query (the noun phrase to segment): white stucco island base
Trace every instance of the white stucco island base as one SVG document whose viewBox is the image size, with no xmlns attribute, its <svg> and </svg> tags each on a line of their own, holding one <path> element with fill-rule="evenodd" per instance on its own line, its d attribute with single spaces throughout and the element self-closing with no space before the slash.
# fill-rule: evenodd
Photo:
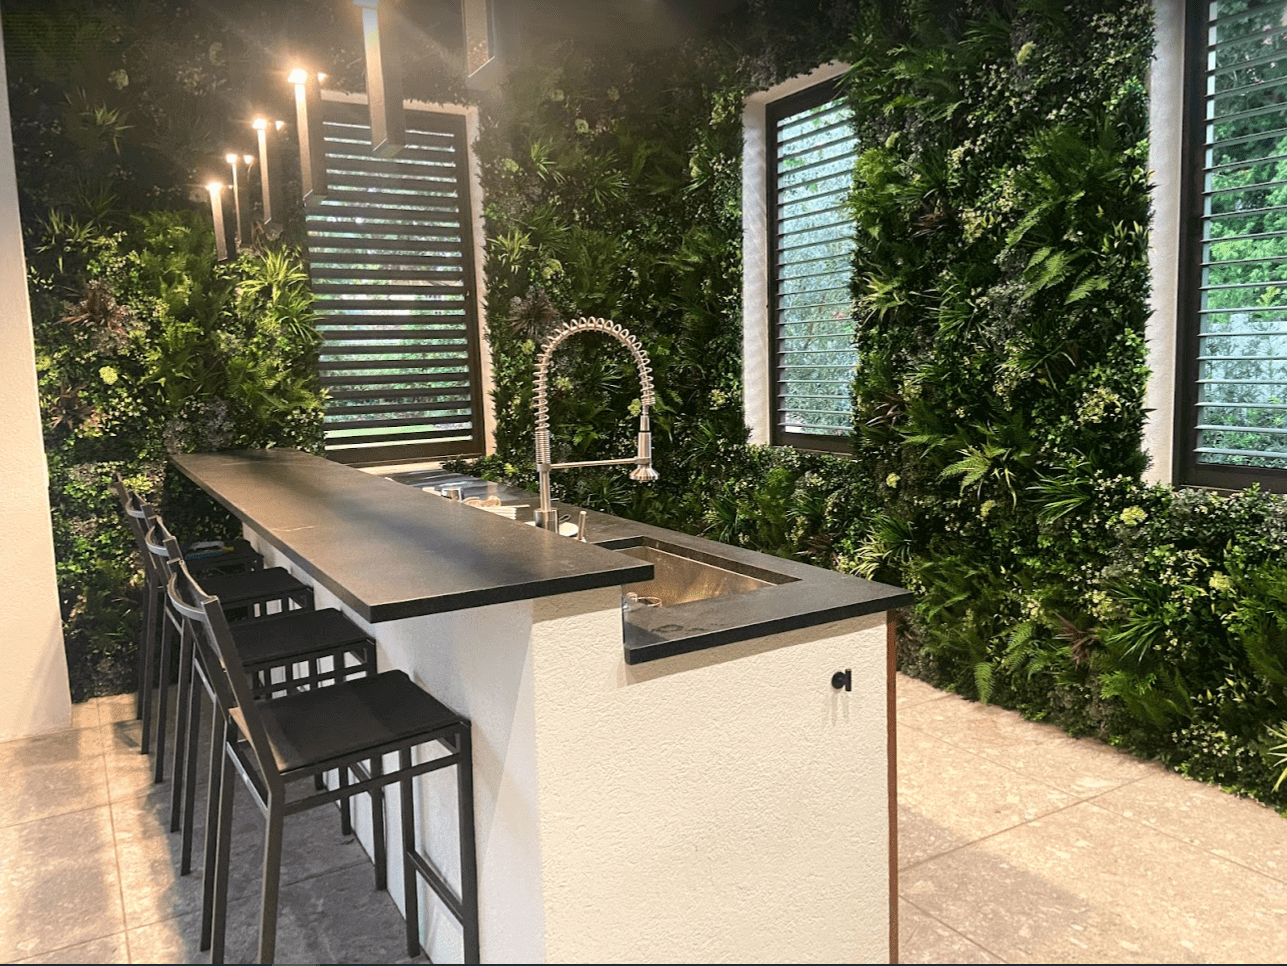
<svg viewBox="0 0 1287 966">
<path fill-rule="evenodd" d="M 370 625 L 382 669 L 398 668 L 472 721 L 482 958 L 484 962 L 896 962 L 892 947 L 887 632 L 884 612 L 636 665 L 624 663 L 619 589 L 605 588 Z M 421 778 L 421 849 L 458 886 L 454 789 L 449 773 Z M 461 939 L 455 920 L 422 887 L 422 907 L 434 910 L 422 940 L 433 962 L 461 961 Z M 355 799 L 355 827 L 370 850 L 368 798 Z M 246 533 L 270 561 L 309 579 L 253 532 Z M 401 866 L 390 852 L 389 892 L 397 900 L 402 895 Z M 395 794 L 386 802 L 390 844 L 400 840 Z M 852 692 L 832 688 L 833 672 L 851 671 Z M 343 607 L 324 587 L 316 585 L 317 607 Z"/>
</svg>

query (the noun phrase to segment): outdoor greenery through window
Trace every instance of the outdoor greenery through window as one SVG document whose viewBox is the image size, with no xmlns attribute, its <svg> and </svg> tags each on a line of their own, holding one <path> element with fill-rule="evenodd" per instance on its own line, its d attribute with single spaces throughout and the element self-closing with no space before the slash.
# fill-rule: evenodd
<svg viewBox="0 0 1287 966">
<path fill-rule="evenodd" d="M 1282 1 L 1220 0 L 1204 4 L 1205 83 L 1200 126 L 1203 174 L 1201 256 L 1198 315 L 1195 455 L 1198 467 L 1216 465 L 1287 471 L 1287 3 Z M 1218 482 L 1215 478 L 1195 475 L 1194 482 Z"/>
<path fill-rule="evenodd" d="M 853 326 L 849 286 L 853 251 L 853 219 L 848 207 L 857 142 L 848 105 L 838 96 L 836 84 L 828 82 L 772 104 L 767 109 L 771 142 L 770 215 L 770 278 L 774 333 L 775 380 L 774 442 L 822 448 L 847 448 L 852 422 L 851 384 L 857 356 L 852 344 Z"/>
</svg>

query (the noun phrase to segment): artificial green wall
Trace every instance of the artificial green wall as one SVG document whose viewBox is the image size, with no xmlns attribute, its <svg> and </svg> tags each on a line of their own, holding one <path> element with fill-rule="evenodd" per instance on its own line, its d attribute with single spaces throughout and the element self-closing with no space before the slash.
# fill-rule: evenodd
<svg viewBox="0 0 1287 966">
<path fill-rule="evenodd" d="M 531 365 L 535 348 L 560 320 L 600 314 L 632 327 L 654 355 L 662 400 L 655 425 L 660 484 L 637 488 L 610 470 L 556 478 L 566 499 L 908 586 L 919 596 L 902 627 L 900 666 L 938 684 L 1160 757 L 1189 773 L 1274 800 L 1287 707 L 1287 510 L 1282 499 L 1251 491 L 1231 498 L 1141 484 L 1148 219 L 1146 78 L 1152 51 L 1151 4 L 1138 0 L 848 4 L 749 3 L 719 38 L 647 60 L 563 47 L 513 76 L 481 142 L 488 221 L 488 328 L 495 365 L 498 452 L 481 469 L 531 484 Z M 846 60 L 861 149 L 855 172 L 854 326 L 856 347 L 854 459 L 746 446 L 740 402 L 740 111 L 744 96 L 834 57 Z M 638 393 L 627 360 L 590 342 L 561 356 L 553 413 L 563 458 L 629 449 L 628 402 Z"/>
</svg>

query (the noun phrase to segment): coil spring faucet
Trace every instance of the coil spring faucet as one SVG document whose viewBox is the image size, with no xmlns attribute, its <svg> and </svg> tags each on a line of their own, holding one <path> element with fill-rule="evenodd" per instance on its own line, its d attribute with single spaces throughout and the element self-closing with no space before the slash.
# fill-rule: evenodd
<svg viewBox="0 0 1287 966">
<path fill-rule="evenodd" d="M 600 318 L 583 318 L 563 325 L 545 345 L 537 362 L 534 407 L 536 411 L 536 460 L 540 492 L 540 507 L 535 513 L 536 525 L 558 533 L 557 513 L 552 510 L 550 491 L 550 472 L 557 469 L 635 464 L 636 468 L 628 476 L 639 483 L 658 480 L 659 475 L 652 466 L 649 407 L 655 402 L 650 360 L 639 339 L 619 324 Z M 629 349 L 638 368 L 641 384 L 641 409 L 637 456 L 626 458 L 558 463 L 551 463 L 551 438 L 549 421 L 547 380 L 553 353 L 569 337 L 580 332 L 600 332 L 614 337 Z"/>
</svg>

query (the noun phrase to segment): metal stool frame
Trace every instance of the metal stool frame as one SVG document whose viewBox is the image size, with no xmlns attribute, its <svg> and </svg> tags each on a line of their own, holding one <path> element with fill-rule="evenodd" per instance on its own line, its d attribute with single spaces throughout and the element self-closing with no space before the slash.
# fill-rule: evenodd
<svg viewBox="0 0 1287 966">
<path fill-rule="evenodd" d="M 397 671 L 273 701 L 256 701 L 219 600 L 203 591 L 180 559 L 174 562 L 167 591 L 172 608 L 182 618 L 182 635 L 204 657 L 194 662 L 215 703 L 217 756 L 212 755 L 207 854 L 213 837 L 213 863 L 208 863 L 206 901 L 203 905 L 203 950 L 209 944 L 212 964 L 223 961 L 233 803 L 231 778 L 236 770 L 267 820 L 261 902 L 259 962 L 274 962 L 283 819 L 289 815 L 396 783 L 400 785 L 407 948 L 410 957 L 420 954 L 418 873 L 463 926 L 466 962 L 480 961 L 473 807 L 471 725 Z M 417 850 L 413 777 L 449 767 L 456 768 L 462 894 L 457 896 L 440 872 Z M 398 696 L 390 706 L 406 709 L 416 720 L 394 720 L 388 709 L 358 738 L 341 729 L 340 745 L 303 751 L 291 744 L 274 744 L 269 734 L 289 735 L 290 718 L 278 710 L 294 700 L 297 713 L 307 703 L 315 716 L 327 704 L 371 702 L 383 693 Z M 365 760 L 373 763 L 368 775 L 354 784 L 287 802 L 285 784 L 315 777 L 331 770 L 360 766 Z M 414 765 L 412 749 L 435 742 L 447 754 Z M 380 765 L 384 755 L 398 753 L 398 769 L 386 773 Z"/>
</svg>

